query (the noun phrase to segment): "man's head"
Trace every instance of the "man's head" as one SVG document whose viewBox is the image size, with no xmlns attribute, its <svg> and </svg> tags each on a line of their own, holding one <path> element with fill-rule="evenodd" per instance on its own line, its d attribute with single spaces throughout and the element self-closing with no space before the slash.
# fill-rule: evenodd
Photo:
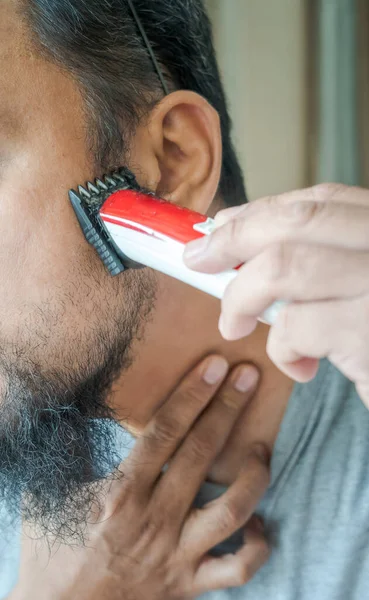
<svg viewBox="0 0 369 600">
<path fill-rule="evenodd" d="M 114 380 L 130 364 L 132 341 L 144 334 L 144 327 L 155 304 L 156 276 L 148 270 L 129 272 L 112 279 L 83 237 L 68 201 L 67 189 L 124 163 L 131 167 L 142 184 L 179 203 L 206 213 L 218 191 L 225 201 L 232 203 L 245 201 L 241 174 L 230 142 L 230 123 L 212 47 L 210 27 L 200 0 L 135 0 L 136 8 L 168 80 L 171 93 L 165 97 L 126 0 L 4 0 L 0 5 L 0 268 L 3 289 L 0 298 L 0 492 L 10 501 L 23 493 L 26 515 L 48 528 L 69 525 L 73 532 L 94 492 L 85 484 L 96 476 L 114 450 L 106 418 L 112 417 L 107 400 Z"/>
</svg>

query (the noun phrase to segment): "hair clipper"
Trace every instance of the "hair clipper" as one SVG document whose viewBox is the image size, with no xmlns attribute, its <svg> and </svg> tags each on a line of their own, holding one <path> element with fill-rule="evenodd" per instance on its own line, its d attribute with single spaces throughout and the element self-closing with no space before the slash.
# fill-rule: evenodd
<svg viewBox="0 0 369 600">
<path fill-rule="evenodd" d="M 227 286 L 237 275 L 237 269 L 228 270 L 217 274 L 205 274 L 191 270 L 184 264 L 183 257 L 184 248 L 188 242 L 211 233 L 214 228 L 214 220 L 196 212 L 176 205 L 157 197 L 152 193 L 141 188 L 134 176 L 126 167 L 93 182 L 88 182 L 85 187 L 79 186 L 77 191 L 70 190 L 69 197 L 86 239 L 96 250 L 109 272 L 114 276 L 130 268 L 149 267 L 184 282 L 217 298 L 221 299 Z M 276 302 L 260 316 L 260 320 L 271 324 L 281 302 Z"/>
</svg>

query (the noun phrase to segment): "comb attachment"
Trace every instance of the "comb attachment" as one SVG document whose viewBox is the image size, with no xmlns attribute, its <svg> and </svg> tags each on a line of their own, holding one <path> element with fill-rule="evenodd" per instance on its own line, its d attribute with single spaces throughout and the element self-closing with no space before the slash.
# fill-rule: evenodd
<svg viewBox="0 0 369 600">
<path fill-rule="evenodd" d="M 96 250 L 99 256 L 107 268 L 111 275 L 117 275 L 125 270 L 123 260 L 126 265 L 131 262 L 127 257 L 123 256 L 121 252 L 116 246 L 101 220 L 99 214 L 100 209 L 108 197 L 112 194 L 117 191 L 130 189 L 138 192 L 142 190 L 132 172 L 124 166 L 118 170 L 101 178 L 97 178 L 94 182 L 87 182 L 85 186 L 79 185 L 76 192 L 75 190 L 69 190 L 69 198 L 78 220 L 86 239 Z M 137 267 L 136 262 L 128 266 Z"/>
</svg>

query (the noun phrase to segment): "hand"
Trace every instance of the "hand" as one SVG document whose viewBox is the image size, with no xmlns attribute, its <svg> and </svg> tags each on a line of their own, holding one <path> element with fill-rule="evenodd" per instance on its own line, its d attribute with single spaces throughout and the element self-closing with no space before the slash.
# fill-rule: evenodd
<svg viewBox="0 0 369 600">
<path fill-rule="evenodd" d="M 269 472 L 264 447 L 258 444 L 245 456 L 244 465 L 234 483 L 223 496 L 200 509 L 191 508 L 194 499 L 213 462 L 224 446 L 237 420 L 254 391 L 257 380 L 257 370 L 249 365 L 237 366 L 226 379 L 227 363 L 222 357 L 209 357 L 187 375 L 149 424 L 127 460 L 121 466 L 124 477 L 110 484 L 98 522 L 89 526 L 87 548 L 59 547 L 50 559 L 47 545 L 42 552 L 39 540 L 23 562 L 20 584 L 12 599 L 63 600 L 119 600 L 174 600 L 194 598 L 207 591 L 241 585 L 248 581 L 268 557 L 268 549 L 259 520 L 251 516 L 268 485 Z M 245 544 L 236 554 L 215 558 L 209 554 L 211 548 L 245 525 Z M 163 473 L 163 466 L 169 463 L 168 469 Z"/>
<path fill-rule="evenodd" d="M 259 200 L 243 207 L 232 208 L 218 213 L 218 229 L 209 237 L 192 243 L 188 246 L 185 258 L 189 267 L 206 272 L 213 273 L 245 263 L 236 278 L 228 287 L 223 298 L 220 331 L 226 339 L 237 339 L 249 334 L 256 327 L 256 317 L 276 300 L 286 300 L 290 303 L 282 307 L 270 332 L 267 351 L 274 363 L 289 376 L 299 381 L 308 381 L 316 374 L 319 359 L 326 356 L 346 376 L 355 382 L 357 391 L 368 408 L 369 405 L 369 190 L 333 184 L 324 184 L 312 188 Z"/>
</svg>

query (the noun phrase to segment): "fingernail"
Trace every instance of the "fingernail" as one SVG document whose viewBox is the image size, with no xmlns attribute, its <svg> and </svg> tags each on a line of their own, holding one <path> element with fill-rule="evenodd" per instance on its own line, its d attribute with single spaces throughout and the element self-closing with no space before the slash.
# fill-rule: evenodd
<svg viewBox="0 0 369 600">
<path fill-rule="evenodd" d="M 185 248 L 183 257 L 186 262 L 191 262 L 195 260 L 205 253 L 207 248 L 209 244 L 210 238 L 208 235 L 203 236 L 203 237 L 193 241 L 187 244 Z"/>
<path fill-rule="evenodd" d="M 256 369 L 249 367 L 243 367 L 241 371 L 238 374 L 237 378 L 233 384 L 235 389 L 242 393 L 246 392 L 253 388 L 256 384 L 258 380 L 259 375 Z"/>
<path fill-rule="evenodd" d="M 224 358 L 220 357 L 213 357 L 207 365 L 204 372 L 202 376 L 204 381 L 209 385 L 213 385 L 220 382 L 224 378 L 227 373 L 228 369 L 228 363 Z"/>
</svg>

